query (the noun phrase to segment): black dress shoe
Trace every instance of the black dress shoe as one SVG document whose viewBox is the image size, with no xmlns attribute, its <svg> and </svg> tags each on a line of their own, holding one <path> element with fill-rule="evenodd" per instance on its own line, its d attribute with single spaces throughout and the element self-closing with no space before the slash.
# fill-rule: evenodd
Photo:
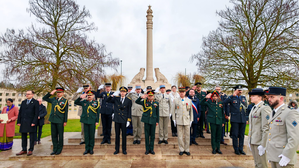
<svg viewBox="0 0 299 168">
<path fill-rule="evenodd" d="M 245 155 L 247 154 L 242 150 L 240 150 L 240 154 Z"/>
<path fill-rule="evenodd" d="M 53 151 L 50 155 L 55 155 L 57 153 Z"/>
<path fill-rule="evenodd" d="M 145 155 L 148 155 L 149 153 L 149 151 L 147 151 L 146 150 Z"/>
<path fill-rule="evenodd" d="M 92 155 L 93 153 L 94 155 L 94 151 L 92 149 L 89 153 Z"/>
<path fill-rule="evenodd" d="M 216 151 L 214 150 L 213 149 L 212 154 L 216 154 Z"/>
<path fill-rule="evenodd" d="M 180 152 L 179 154 L 181 157 L 184 153 L 185 152 Z"/>
<path fill-rule="evenodd" d="M 168 144 L 168 141 L 166 140 L 163 141 L 165 142 L 163 143 Z"/>
<path fill-rule="evenodd" d="M 79 143 L 80 145 L 85 144 L 85 142 L 81 142 Z"/>
<path fill-rule="evenodd" d="M 216 149 L 216 153 L 222 154 L 222 152 L 218 149 Z"/>
<path fill-rule="evenodd" d="M 120 152 L 116 151 L 115 150 L 114 155 L 116 155 Z"/>
<path fill-rule="evenodd" d="M 102 134 L 100 134 L 100 136 L 105 136 Z"/>
<path fill-rule="evenodd" d="M 175 133 L 172 133 L 172 137 L 175 137 Z"/>
<path fill-rule="evenodd" d="M 149 152 L 153 155 L 155 155 L 155 152 L 152 150 Z"/>
<path fill-rule="evenodd" d="M 58 155 L 62 153 L 60 152 L 56 152 L 55 156 L 56 155 Z"/>
<path fill-rule="evenodd" d="M 109 139 L 107 143 L 110 144 L 111 144 L 111 141 Z"/>
<path fill-rule="evenodd" d="M 85 155 L 89 153 L 89 151 L 86 151 L 82 154 Z"/>
<path fill-rule="evenodd" d="M 226 145 L 228 144 L 224 142 L 220 142 L 220 144 Z"/>
<path fill-rule="evenodd" d="M 107 142 L 103 140 L 101 143 L 101 144 L 105 144 Z"/>
<path fill-rule="evenodd" d="M 122 152 L 124 153 L 122 154 L 127 155 L 127 152 L 125 151 Z"/>
<path fill-rule="evenodd" d="M 137 140 L 137 144 L 140 144 L 142 142 L 139 140 Z"/>
<path fill-rule="evenodd" d="M 239 151 L 235 151 L 236 156 L 237 155 L 240 155 L 240 152 Z"/>
<path fill-rule="evenodd" d="M 136 140 L 132 142 L 134 143 L 132 144 L 137 144 L 137 140 Z"/>
<path fill-rule="evenodd" d="M 197 145 L 199 144 L 195 141 L 191 142 L 196 145 Z"/>
<path fill-rule="evenodd" d="M 159 139 L 158 144 L 160 144 L 164 141 L 160 141 Z"/>
<path fill-rule="evenodd" d="M 185 152 L 187 156 L 190 156 L 190 152 Z"/>
<path fill-rule="evenodd" d="M 204 138 L 206 138 L 202 135 L 201 135 L 198 137 Z"/>
<path fill-rule="evenodd" d="M 175 134 L 176 138 L 178 136 L 176 132 Z"/>
</svg>

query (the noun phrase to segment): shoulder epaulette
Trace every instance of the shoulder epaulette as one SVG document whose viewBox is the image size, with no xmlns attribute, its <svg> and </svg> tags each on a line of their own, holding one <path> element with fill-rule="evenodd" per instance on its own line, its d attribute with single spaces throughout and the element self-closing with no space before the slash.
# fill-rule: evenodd
<svg viewBox="0 0 299 168">
<path fill-rule="evenodd" d="M 133 100 L 129 97 L 126 97 L 131 100 Z"/>
</svg>

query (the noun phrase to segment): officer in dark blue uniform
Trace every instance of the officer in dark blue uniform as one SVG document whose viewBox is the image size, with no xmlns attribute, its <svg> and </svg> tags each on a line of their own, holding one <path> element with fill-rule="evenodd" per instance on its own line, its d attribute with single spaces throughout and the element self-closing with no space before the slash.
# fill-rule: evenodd
<svg viewBox="0 0 299 168">
<path fill-rule="evenodd" d="M 111 144 L 111 136 L 112 118 L 113 108 L 113 103 L 109 103 L 107 102 L 107 98 L 111 96 L 114 93 L 112 92 L 111 91 L 111 83 L 105 83 L 105 91 L 101 93 L 99 92 L 102 90 L 98 90 L 96 96 L 96 98 L 101 98 L 102 100 L 102 105 L 100 110 L 101 116 L 101 120 L 103 128 L 103 133 L 104 137 L 102 142 L 100 143 L 102 144 L 106 143 Z"/>
<path fill-rule="evenodd" d="M 126 92 L 127 94 L 128 90 L 126 87 L 122 86 L 119 90 L 120 92 L 120 96 L 115 96 L 115 98 L 112 94 L 106 101 L 110 103 L 113 103 L 115 108 L 114 111 L 113 116 L 115 124 L 115 150 L 114 155 L 116 155 L 119 153 L 120 141 L 120 129 L 122 133 L 122 150 L 123 154 L 127 155 L 126 148 L 126 136 L 127 128 L 130 124 L 131 120 L 131 114 L 132 102 L 130 98 L 126 97 Z"/>
<path fill-rule="evenodd" d="M 238 85 L 233 89 L 235 89 L 234 93 L 226 99 L 223 103 L 226 104 L 230 103 L 230 109 L 231 110 L 227 111 L 227 115 L 231 114 L 231 120 L 230 118 L 231 126 L 231 136 L 233 141 L 233 145 L 235 152 L 235 154 L 239 155 L 241 154 L 245 155 L 247 154 L 243 151 L 244 137 L 246 125 L 246 121 L 248 120 L 248 114 L 246 114 L 247 102 L 246 97 L 241 95 L 242 93 L 242 85 Z"/>
</svg>

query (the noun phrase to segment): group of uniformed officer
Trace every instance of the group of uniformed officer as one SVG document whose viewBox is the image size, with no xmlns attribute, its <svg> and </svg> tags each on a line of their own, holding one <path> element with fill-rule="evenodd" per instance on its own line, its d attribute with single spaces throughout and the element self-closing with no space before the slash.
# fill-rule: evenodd
<svg viewBox="0 0 299 168">
<path fill-rule="evenodd" d="M 88 84 L 79 89 L 74 96 L 75 104 L 82 107 L 79 111 L 82 133 L 82 140 L 80 144 L 85 144 L 85 149 L 84 156 L 88 153 L 93 154 L 95 129 L 99 122 L 99 116 L 100 112 L 103 129 L 103 139 L 102 144 L 106 143 L 111 144 L 111 128 L 112 120 L 115 121 L 115 154 L 119 154 L 120 138 L 120 129 L 122 133 L 122 150 L 123 154 L 127 154 L 126 149 L 126 139 L 127 127 L 132 125 L 134 139 L 133 144 L 140 144 L 142 131 L 142 122 L 144 123 L 145 143 L 146 150 L 145 154 L 155 154 L 154 150 L 155 130 L 159 123 L 159 144 L 163 143 L 168 144 L 168 125 L 170 117 L 177 130 L 179 150 L 179 155 L 185 154 L 190 155 L 189 146 L 193 144 L 199 145 L 195 140 L 196 136 L 204 138 L 203 133 L 203 127 L 204 119 L 207 118 L 206 127 L 210 127 L 211 131 L 212 154 L 221 153 L 220 149 L 220 144 L 223 138 L 223 127 L 229 115 L 231 126 L 230 135 L 232 139 L 234 151 L 238 155 L 247 155 L 243 150 L 246 124 L 249 120 L 248 145 L 253 155 L 255 163 L 255 167 L 267 167 L 267 159 L 271 162 L 271 167 L 293 167 L 296 161 L 296 153 L 299 143 L 299 113 L 295 110 L 289 109 L 284 103 L 284 98 L 286 95 L 286 89 L 279 87 L 270 87 L 267 91 L 257 88 L 251 90 L 249 94 L 252 104 L 251 110 L 246 113 L 247 105 L 246 97 L 242 95 L 242 85 L 237 85 L 232 95 L 227 96 L 217 91 L 217 86 L 215 90 L 207 94 L 201 90 L 201 83 L 196 83 L 196 85 L 186 92 L 186 88 L 180 87 L 178 97 L 173 93 L 166 93 L 165 85 L 160 86 L 160 93 L 155 93 L 149 85 L 145 94 L 141 93 L 143 92 L 142 87 L 137 85 L 135 89 L 129 92 L 126 87 L 121 87 L 118 92 L 111 92 L 111 84 L 106 82 L 104 92 L 104 86 L 100 86 L 97 92 L 91 90 L 91 86 Z M 50 116 L 53 151 L 50 155 L 59 155 L 63 147 L 63 141 L 64 125 L 66 127 L 68 111 L 68 101 L 63 96 L 65 88 L 59 87 L 54 90 L 43 97 L 44 100 L 52 104 Z M 96 98 L 100 98 L 102 103 L 98 102 Z M 267 95 L 267 103 L 265 103 L 265 95 Z M 56 91 L 57 95 L 53 97 Z"/>
</svg>

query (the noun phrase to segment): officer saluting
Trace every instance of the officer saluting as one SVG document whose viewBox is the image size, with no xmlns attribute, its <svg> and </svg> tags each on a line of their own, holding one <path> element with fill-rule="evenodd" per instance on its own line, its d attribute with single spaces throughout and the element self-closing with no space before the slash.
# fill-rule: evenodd
<svg viewBox="0 0 299 168">
<path fill-rule="evenodd" d="M 250 149 L 254 158 L 256 168 L 264 168 L 268 167 L 267 164 L 266 153 L 265 153 L 268 134 L 268 121 L 270 117 L 271 109 L 268 105 L 265 105 L 263 101 L 264 93 L 263 89 L 259 88 L 256 88 L 249 92 L 251 102 L 255 104 L 254 105 L 249 115 L 249 128 L 248 141 Z"/>
<path fill-rule="evenodd" d="M 296 162 L 297 158 L 296 150 L 298 149 L 299 141 L 298 134 L 299 136 L 299 125 L 298 127 L 299 119 L 299 114 L 296 110 L 292 110 L 287 107 L 284 103 L 284 98 L 286 95 L 286 89 L 281 87 L 269 87 L 268 99 L 270 106 L 274 108 L 270 115 L 269 124 L 269 131 L 266 150 L 268 159 L 270 162 L 272 168 L 284 167 L 294 167 Z"/>
<path fill-rule="evenodd" d="M 207 120 L 209 124 L 210 122 L 211 130 L 211 138 L 212 150 L 212 154 L 216 154 L 217 153 L 222 154 L 222 152 L 220 150 L 220 143 L 222 132 L 222 127 L 224 126 L 225 120 L 225 116 L 223 108 L 224 107 L 223 102 L 222 103 L 218 90 L 217 92 L 216 90 L 211 93 L 208 94 L 205 99 L 202 100 L 200 104 L 202 105 L 206 105 L 207 109 L 208 107 L 208 111 Z"/>
<path fill-rule="evenodd" d="M 131 118 L 131 114 L 132 102 L 130 98 L 126 97 L 128 90 L 126 87 L 123 86 L 119 88 L 120 94 L 120 96 L 119 96 L 115 94 L 110 96 L 107 100 L 107 102 L 112 103 L 114 104 L 115 110 L 114 108 L 114 113 L 112 114 L 112 118 L 114 118 L 115 124 L 115 150 L 114 155 L 118 154 L 119 153 L 120 139 L 120 129 L 122 132 L 122 150 L 123 154 L 127 155 L 126 148 L 126 136 L 127 128 L 130 124 Z"/>
<path fill-rule="evenodd" d="M 230 103 L 230 109 L 231 110 L 227 111 L 227 117 L 231 112 L 231 120 L 230 118 L 231 126 L 231 136 L 233 141 L 233 145 L 235 152 L 235 154 L 239 155 L 241 154 L 246 155 L 246 154 L 243 150 L 244 141 L 244 137 L 246 125 L 247 117 L 246 113 L 247 103 L 246 97 L 241 95 L 242 93 L 242 85 L 238 85 L 233 89 L 235 89 L 234 93 L 225 100 L 222 102 L 225 104 Z"/>
<path fill-rule="evenodd" d="M 113 104 L 106 101 L 108 97 L 109 97 L 114 93 L 112 92 L 111 91 L 111 83 L 105 83 L 105 91 L 101 93 L 101 89 L 103 85 L 101 85 L 98 89 L 96 96 L 96 98 L 100 98 L 102 99 L 101 114 L 101 120 L 103 129 L 103 133 L 104 137 L 102 142 L 100 143 L 102 144 L 106 143 L 111 144 L 111 136 L 112 118 L 113 108 Z"/>
<path fill-rule="evenodd" d="M 94 154 L 93 148 L 94 150 L 95 136 L 95 129 L 99 122 L 100 104 L 98 101 L 94 100 L 94 96 L 95 92 L 89 90 L 88 92 L 81 95 L 75 102 L 76 105 L 82 106 L 82 113 L 80 117 L 80 122 L 84 124 L 83 128 L 84 128 L 85 149 L 85 152 L 82 154 L 84 155 L 88 154 L 86 153 Z M 85 99 L 86 97 L 87 95 L 87 99 Z"/>
<path fill-rule="evenodd" d="M 136 100 L 135 102 L 143 106 L 143 112 L 142 116 L 141 121 L 144 122 L 145 142 L 146 150 L 145 154 L 147 155 L 150 153 L 154 155 L 155 154 L 154 150 L 155 130 L 159 122 L 159 103 L 155 101 L 154 100 L 154 91 L 150 90 L 149 87 L 147 87 L 149 91 L 147 91 L 147 94 L 143 95 Z"/>
<path fill-rule="evenodd" d="M 59 155 L 61 152 L 63 148 L 63 144 L 64 126 L 66 126 L 67 122 L 68 112 L 68 103 L 67 99 L 63 98 L 64 92 L 64 88 L 60 87 L 58 87 L 50 93 L 46 94 L 42 99 L 52 104 L 52 107 L 50 115 L 49 120 L 51 123 L 51 134 L 53 146 L 53 151 L 50 155 L 55 155 L 53 154 Z M 57 97 L 50 98 L 50 96 L 54 95 L 55 91 L 57 94 Z"/>
</svg>

